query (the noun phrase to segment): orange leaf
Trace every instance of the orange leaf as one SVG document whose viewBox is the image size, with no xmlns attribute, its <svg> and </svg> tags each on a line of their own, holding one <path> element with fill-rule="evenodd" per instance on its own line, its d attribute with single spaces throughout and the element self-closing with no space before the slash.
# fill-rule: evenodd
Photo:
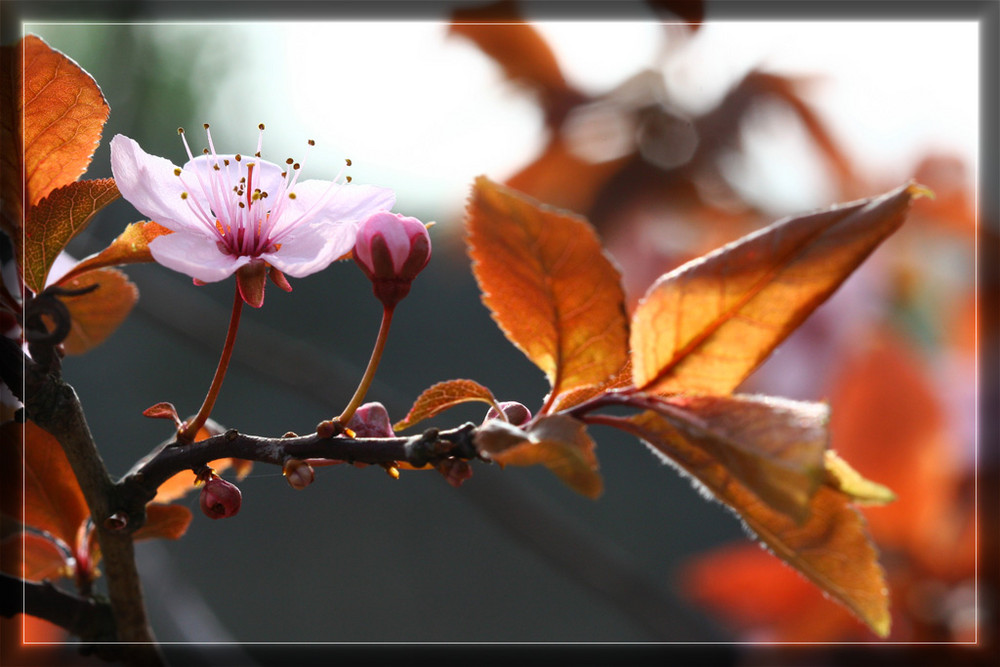
<svg viewBox="0 0 1000 667">
<path fill-rule="evenodd" d="M 566 140 L 559 135 L 554 135 L 540 155 L 531 163 L 507 180 L 507 185 L 534 198 L 558 207 L 576 211 L 590 211 L 602 188 L 627 163 L 627 157 L 599 162 L 592 162 L 576 155 L 569 147 Z"/>
<path fill-rule="evenodd" d="M 615 390 L 627 388 L 632 386 L 631 360 L 626 360 L 626 362 L 616 375 L 612 376 L 601 384 L 584 386 L 562 394 L 554 400 L 551 407 L 552 411 L 565 411 L 590 399 Z"/>
<path fill-rule="evenodd" d="M 71 315 L 71 332 L 63 343 L 67 355 L 77 355 L 88 351 L 105 340 L 125 320 L 138 298 L 138 291 L 123 273 L 115 269 L 106 268 L 91 271 L 65 282 L 60 281 L 60 285 L 70 289 L 80 289 L 96 283 L 100 286 L 94 291 L 77 296 L 62 297 Z"/>
<path fill-rule="evenodd" d="M 57 546 L 55 542 L 43 536 L 27 532 L 20 532 L 5 538 L 0 545 L 0 561 L 3 571 L 14 576 L 34 581 L 51 580 L 71 574 L 71 562 L 66 553 Z"/>
<path fill-rule="evenodd" d="M 481 7 L 465 8 L 454 12 L 450 32 L 469 39 L 502 67 L 505 75 L 513 81 L 539 89 L 548 94 L 564 92 L 567 88 L 566 83 L 554 54 L 546 42 L 537 31 L 520 17 L 514 3 L 501 1 Z M 489 25 L 488 22 L 501 20 L 505 23 Z"/>
<path fill-rule="evenodd" d="M 552 387 L 552 397 L 584 386 L 601 383 L 621 368 L 627 358 L 627 325 L 620 274 L 606 254 L 592 228 L 583 218 L 543 206 L 516 192 L 481 177 L 476 180 L 467 216 L 469 250 L 484 303 L 505 335 L 544 371 Z"/>
<path fill-rule="evenodd" d="M 133 534 L 133 540 L 140 540 L 156 538 L 177 539 L 184 535 L 192 518 L 192 513 L 187 507 L 175 504 L 166 505 L 166 504 L 151 503 L 146 506 L 147 519 L 145 524 Z"/>
<path fill-rule="evenodd" d="M 719 463 L 699 448 L 691 446 L 669 422 L 655 412 L 646 412 L 624 421 L 626 429 L 638 436 L 657 452 L 669 452 L 669 460 L 701 483 L 718 499 L 736 511 L 751 531 L 776 555 L 804 575 L 829 595 L 846 606 L 880 636 L 888 635 L 890 622 L 887 591 L 882 570 L 877 561 L 877 552 L 866 531 L 864 519 L 850 504 L 847 496 L 827 486 L 821 486 L 809 502 L 809 518 L 801 524 L 769 507 Z"/>
<path fill-rule="evenodd" d="M 586 432 L 586 425 L 575 419 L 562 415 L 553 415 L 540 418 L 524 430 L 499 420 L 491 420 L 482 426 L 475 437 L 477 448 L 502 465 L 525 466 L 543 464 L 575 491 L 594 499 L 602 493 L 603 487 L 594 450 L 595 445 Z"/>
<path fill-rule="evenodd" d="M 673 444 L 682 438 L 681 452 L 699 450 L 773 509 L 801 522 L 808 517 L 810 500 L 825 477 L 824 458 L 829 442 L 827 427 L 829 412 L 827 405 L 756 396 L 702 396 L 675 398 L 658 402 L 661 407 L 652 407 L 676 429 L 671 438 L 655 443 L 662 453 L 673 458 Z"/>
<path fill-rule="evenodd" d="M 55 259 L 73 237 L 85 228 L 95 213 L 120 196 L 113 179 L 107 178 L 99 180 L 77 181 L 54 190 L 29 211 L 23 235 L 23 273 L 26 286 L 37 293 L 44 289 L 47 276 Z M 21 239 L 15 239 L 16 256 L 20 262 L 22 256 Z"/>
<path fill-rule="evenodd" d="M 32 207 L 53 190 L 77 180 L 85 171 L 99 142 L 110 109 L 92 77 L 66 56 L 52 49 L 37 36 L 27 35 L 18 48 L 23 53 L 23 69 L 20 73 L 23 85 L 23 98 L 18 94 L 15 103 L 23 114 L 23 158 L 26 199 Z"/>
<path fill-rule="evenodd" d="M 442 382 L 433 385 L 420 394 L 404 419 L 393 425 L 394 430 L 402 430 L 464 402 L 481 401 L 499 409 L 492 393 L 488 388 L 470 380 L 456 379 Z"/>
<path fill-rule="evenodd" d="M 732 544 L 700 556 L 694 561 L 686 564 L 677 577 L 687 595 L 696 602 L 712 610 L 739 631 L 743 637 L 751 637 L 759 641 L 800 642 L 865 641 L 871 638 L 847 610 L 821 594 L 817 588 L 791 568 L 786 567 L 765 550 L 750 544 Z"/>
<path fill-rule="evenodd" d="M 11 475 L 0 491 L 4 513 L 27 526 L 50 533 L 72 548 L 76 543 L 79 528 L 91 514 L 69 462 L 57 440 L 50 434 L 28 420 L 24 423 L 8 422 L 0 426 L 2 462 L 4 470 L 23 470 L 23 486 L 20 475 Z"/>
<path fill-rule="evenodd" d="M 834 445 L 859 472 L 887 485 L 898 494 L 898 501 L 869 513 L 872 530 L 882 544 L 906 550 L 918 559 L 945 561 L 956 555 L 962 522 L 953 514 L 961 483 L 962 469 L 949 427 L 945 406 L 921 359 L 903 337 L 885 330 L 866 344 L 858 346 L 853 356 L 845 360 L 830 391 L 832 413 L 830 426 Z"/>
<path fill-rule="evenodd" d="M 901 225 L 910 202 L 918 192 L 917 186 L 903 186 L 882 196 L 778 222 L 662 276 L 648 291 L 633 314 L 631 338 L 633 369 L 636 387 L 656 393 L 691 391 L 718 394 L 730 393 L 764 360 L 771 351 L 841 284 L 881 241 Z"/>
<path fill-rule="evenodd" d="M 182 497 L 197 488 L 195 473 L 190 470 L 186 470 L 173 475 L 158 487 L 156 496 L 148 507 L 165 504 Z M 242 480 L 250 471 L 252 467 L 252 462 L 241 459 L 227 458 L 210 462 L 208 466 L 220 473 L 232 467 L 236 473 L 237 480 Z M 196 440 L 204 439 L 203 432 L 199 431 Z"/>
<path fill-rule="evenodd" d="M 127 264 L 154 261 L 148 247 L 150 242 L 156 237 L 173 232 L 154 221 L 130 223 L 123 232 L 105 249 L 84 259 L 59 280 L 59 285 L 90 270 Z"/>
</svg>

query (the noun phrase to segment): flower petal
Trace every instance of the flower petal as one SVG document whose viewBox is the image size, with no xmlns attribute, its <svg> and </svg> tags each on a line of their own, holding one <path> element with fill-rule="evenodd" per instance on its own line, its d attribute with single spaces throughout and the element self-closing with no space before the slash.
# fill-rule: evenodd
<svg viewBox="0 0 1000 667">
<path fill-rule="evenodd" d="M 260 257 L 283 273 L 296 278 L 301 278 L 322 270 L 349 251 L 354 245 L 358 225 L 352 222 L 332 223 L 322 223 L 310 222 L 301 226 L 291 235 L 283 240 L 279 249 L 272 253 L 264 253 Z"/>
<path fill-rule="evenodd" d="M 154 259 L 163 266 L 188 275 L 203 282 L 216 282 L 229 276 L 242 266 L 250 262 L 252 258 L 248 256 L 235 257 L 220 251 L 216 243 L 204 235 L 185 231 L 178 232 L 158 237 L 150 243 L 149 248 Z"/>
<path fill-rule="evenodd" d="M 189 206 L 180 197 L 185 188 L 175 173 L 176 168 L 169 160 L 148 154 L 132 139 L 120 134 L 113 138 L 110 145 L 112 169 L 116 184 L 123 197 L 145 216 L 174 231 L 203 229 L 203 224 Z"/>
<path fill-rule="evenodd" d="M 285 209 L 282 213 L 282 226 L 295 221 L 314 207 L 325 195 L 329 198 L 310 216 L 310 220 L 317 222 L 337 222 L 346 221 L 359 222 L 375 211 L 391 209 L 395 202 L 395 192 L 390 189 L 367 185 L 334 185 L 332 191 L 327 195 L 331 182 L 320 180 L 308 180 L 298 182 L 293 189 L 297 198 L 285 201 Z"/>
<path fill-rule="evenodd" d="M 235 155 L 227 154 L 201 155 L 189 160 L 183 167 L 185 171 L 190 171 L 198 176 L 206 183 L 213 178 L 216 164 L 227 176 L 227 182 L 231 185 L 235 185 L 240 179 L 248 176 L 248 164 L 254 164 L 251 186 L 251 191 L 258 189 L 273 195 L 277 193 L 285 179 L 282 175 L 283 170 L 281 166 L 254 156 L 242 156 L 240 161 L 235 160 Z M 227 189 L 225 196 L 231 194 Z"/>
</svg>

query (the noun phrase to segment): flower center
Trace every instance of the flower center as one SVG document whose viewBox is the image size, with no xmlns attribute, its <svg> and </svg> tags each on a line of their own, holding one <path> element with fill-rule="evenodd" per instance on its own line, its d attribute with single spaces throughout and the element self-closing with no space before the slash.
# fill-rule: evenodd
<svg viewBox="0 0 1000 667">
<path fill-rule="evenodd" d="M 296 199 L 294 188 L 301 172 L 301 165 L 288 157 L 285 169 L 260 158 L 264 126 L 260 123 L 257 149 L 252 159 L 239 155 L 220 155 L 216 152 L 207 122 L 205 128 L 209 146 L 196 158 L 191 152 L 183 128 L 177 129 L 189 158 L 184 169 L 176 168 L 174 172 L 180 179 L 184 187 L 181 197 L 216 242 L 220 252 L 234 256 L 258 257 L 262 254 L 275 252 L 281 247 L 281 240 L 314 215 L 336 193 L 340 174 L 330 185 L 322 196 L 304 213 L 300 207 L 289 206 L 289 202 Z M 309 140 L 310 147 L 316 144 Z"/>
</svg>

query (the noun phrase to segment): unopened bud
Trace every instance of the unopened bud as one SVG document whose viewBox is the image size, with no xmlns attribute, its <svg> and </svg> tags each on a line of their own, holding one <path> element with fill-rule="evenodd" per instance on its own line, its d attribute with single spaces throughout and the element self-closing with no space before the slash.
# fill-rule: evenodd
<svg viewBox="0 0 1000 667">
<path fill-rule="evenodd" d="M 298 459 L 290 459 L 284 463 L 283 470 L 283 474 L 291 487 L 297 490 L 302 490 L 314 481 L 315 475 L 313 468 L 307 463 Z"/>
<path fill-rule="evenodd" d="M 513 401 L 507 401 L 505 402 L 500 402 L 499 405 L 510 424 L 517 426 L 525 424 L 532 419 L 532 415 L 529 409 L 521 403 Z M 499 414 L 495 408 L 491 407 L 487 413 L 484 422 L 487 421 L 500 418 Z"/>
<path fill-rule="evenodd" d="M 472 476 L 473 472 L 471 467 L 467 461 L 462 459 L 449 458 L 441 461 L 435 464 L 435 469 L 444 476 L 447 482 L 454 487 L 457 488 L 466 480 Z"/>
<path fill-rule="evenodd" d="M 241 493 L 235 485 L 213 474 L 205 483 L 200 493 L 200 505 L 204 514 L 210 518 L 215 519 L 227 518 L 235 515 L 239 512 L 242 498 Z"/>
<path fill-rule="evenodd" d="M 365 220 L 359 228 L 353 253 L 355 261 L 372 282 L 375 295 L 387 308 L 392 308 L 408 294 L 412 281 L 427 264 L 431 254 L 430 238 L 425 225 L 417 219 L 385 211 L 378 211 Z"/>
<path fill-rule="evenodd" d="M 346 426 L 355 433 L 357 437 L 391 437 L 395 436 L 388 413 L 384 405 L 378 402 L 371 402 L 360 405 Z"/>
</svg>

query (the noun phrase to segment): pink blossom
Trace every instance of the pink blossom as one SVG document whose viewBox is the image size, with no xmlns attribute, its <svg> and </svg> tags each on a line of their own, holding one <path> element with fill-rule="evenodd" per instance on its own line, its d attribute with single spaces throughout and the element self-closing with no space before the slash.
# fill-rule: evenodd
<svg viewBox="0 0 1000 667">
<path fill-rule="evenodd" d="M 240 510 L 242 498 L 241 492 L 236 486 L 212 473 L 203 486 L 200 496 L 200 506 L 204 514 L 210 518 L 215 519 L 227 518 L 236 515 Z"/>
<path fill-rule="evenodd" d="M 425 225 L 417 219 L 385 211 L 378 211 L 369 216 L 360 225 L 354 249 L 354 260 L 373 283 L 374 292 L 387 308 L 391 308 L 408 294 L 412 280 L 427 266 L 431 253 L 430 239 Z"/>
<path fill-rule="evenodd" d="M 260 158 L 263 129 L 254 155 L 217 154 L 206 124 L 209 147 L 204 154 L 194 158 L 185 138 L 183 143 L 190 159 L 181 169 L 166 159 L 147 154 L 130 138 L 118 134 L 111 142 L 112 171 L 122 196 L 146 216 L 174 232 L 152 240 L 149 251 L 157 262 L 204 283 L 219 281 L 239 271 L 240 289 L 248 303 L 255 305 L 243 290 L 245 283 L 259 285 L 259 298 L 262 303 L 265 268 L 278 285 L 288 288 L 282 274 L 300 278 L 322 270 L 352 249 L 359 221 L 394 204 L 395 196 L 391 189 L 318 180 L 299 180 L 301 165 L 289 158 L 284 167 Z"/>
</svg>

